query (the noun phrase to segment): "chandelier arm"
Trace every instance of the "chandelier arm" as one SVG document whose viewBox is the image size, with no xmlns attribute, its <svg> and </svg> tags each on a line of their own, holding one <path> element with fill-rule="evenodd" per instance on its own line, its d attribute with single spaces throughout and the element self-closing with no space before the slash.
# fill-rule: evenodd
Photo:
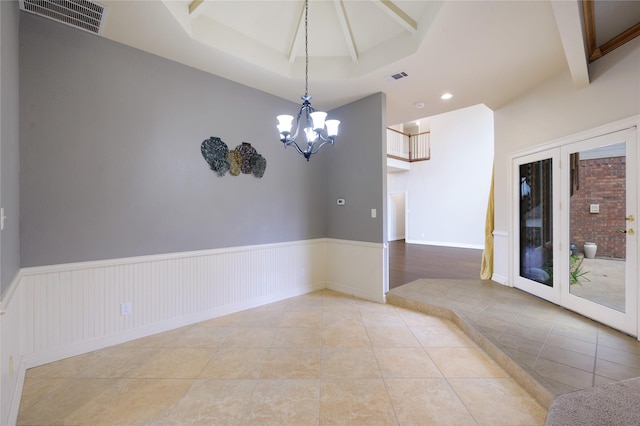
<svg viewBox="0 0 640 426">
<path fill-rule="evenodd" d="M 285 147 L 289 146 L 293 146 L 299 154 L 303 155 L 303 156 L 305 155 L 305 151 L 304 151 L 300 148 L 295 140 L 289 140 L 285 142 Z"/>
<path fill-rule="evenodd" d="M 320 151 L 320 150 L 324 145 L 329 144 L 333 145 L 333 139 L 324 139 L 323 137 L 320 139 L 324 141 L 320 144 L 318 144 L 314 143 L 312 147 L 313 148 L 310 152 L 310 155 L 316 154 L 316 153 Z M 317 144 L 317 148 L 316 146 Z"/>
<path fill-rule="evenodd" d="M 297 139 L 300 129 L 300 122 L 303 114 L 305 114 L 305 118 L 306 120 L 306 115 L 305 110 L 309 110 L 309 112 L 313 112 L 315 111 L 311 105 L 310 104 L 308 100 L 303 97 L 305 100 L 302 105 L 297 115 L 295 129 L 295 133 L 291 136 L 289 136 L 285 139 L 289 140 L 293 140 Z"/>
</svg>

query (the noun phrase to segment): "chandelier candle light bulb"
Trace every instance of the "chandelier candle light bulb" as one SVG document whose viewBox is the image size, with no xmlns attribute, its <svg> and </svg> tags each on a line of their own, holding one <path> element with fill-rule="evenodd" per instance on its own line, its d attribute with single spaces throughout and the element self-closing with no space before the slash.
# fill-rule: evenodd
<svg viewBox="0 0 640 426">
<path fill-rule="evenodd" d="M 293 121 L 294 117 L 290 115 L 281 115 L 277 116 L 278 123 L 277 128 L 280 135 L 280 140 L 285 147 L 292 146 L 309 161 L 311 155 L 316 154 L 326 143 L 333 144 L 338 132 L 340 121 L 335 119 L 326 121 L 327 113 L 321 111 L 317 111 L 311 106 L 310 101 L 311 97 L 308 93 L 308 70 L 309 66 L 308 43 L 308 13 L 309 1 L 305 0 L 305 58 L 306 62 L 305 75 L 305 93 L 302 97 L 303 102 L 296 119 L 296 125 L 295 132 L 292 136 Z M 303 121 L 304 131 L 306 138 L 306 145 L 303 150 L 296 142 L 300 129 L 301 121 Z"/>
</svg>

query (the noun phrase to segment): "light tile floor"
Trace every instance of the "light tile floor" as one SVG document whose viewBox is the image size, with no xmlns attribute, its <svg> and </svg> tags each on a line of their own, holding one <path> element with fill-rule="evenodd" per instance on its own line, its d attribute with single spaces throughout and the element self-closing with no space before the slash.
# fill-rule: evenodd
<svg viewBox="0 0 640 426">
<path fill-rule="evenodd" d="M 324 290 L 152 336 L 28 370 L 18 418 L 18 425 L 389 425 L 543 425 L 546 417 L 545 409 L 451 321 L 395 306 L 378 304 Z"/>
<path fill-rule="evenodd" d="M 470 335 L 476 335 L 475 339 L 486 350 L 494 348 L 498 351 L 494 358 L 502 357 L 501 366 L 513 362 L 524 374 L 511 374 L 527 389 L 526 383 L 533 383 L 540 388 L 533 393 L 547 408 L 555 396 L 569 392 L 640 376 L 640 343 L 637 339 L 539 298 L 514 288 L 504 286 L 491 281 L 465 280 L 421 279 L 393 289 L 387 296 L 388 303 L 419 309 L 420 304 L 426 311 L 447 317 L 445 310 L 455 313 L 460 321 L 456 322 Z"/>
</svg>

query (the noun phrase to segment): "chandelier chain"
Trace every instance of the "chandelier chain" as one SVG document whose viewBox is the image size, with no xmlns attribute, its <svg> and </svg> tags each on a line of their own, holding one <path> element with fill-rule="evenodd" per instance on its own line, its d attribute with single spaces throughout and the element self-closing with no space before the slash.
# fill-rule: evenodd
<svg viewBox="0 0 640 426">
<path fill-rule="evenodd" d="M 280 140 L 286 147 L 291 146 L 295 148 L 297 152 L 305 157 L 307 161 L 325 145 L 329 144 L 333 145 L 338 132 L 339 120 L 325 120 L 327 113 L 322 111 L 316 111 L 311 105 L 310 101 L 311 97 L 308 93 L 309 69 L 308 17 L 309 7 L 309 0 L 305 0 L 304 18 L 305 56 L 305 93 L 302 99 L 303 101 L 298 113 L 295 124 L 295 130 L 292 134 L 294 117 L 286 114 L 277 116 L 278 122 L 277 128 L 280 135 Z M 306 141 L 299 146 L 296 140 L 301 129 L 301 124 Z"/>
<path fill-rule="evenodd" d="M 308 74 L 309 64 L 308 43 L 308 15 L 309 1 L 305 0 L 305 96 L 308 96 Z"/>
</svg>

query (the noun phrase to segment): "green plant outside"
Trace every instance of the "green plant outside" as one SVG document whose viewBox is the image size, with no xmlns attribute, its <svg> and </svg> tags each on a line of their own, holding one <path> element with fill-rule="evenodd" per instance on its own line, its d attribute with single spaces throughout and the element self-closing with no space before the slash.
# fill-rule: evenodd
<svg viewBox="0 0 640 426">
<path fill-rule="evenodd" d="M 581 284 L 581 280 L 590 281 L 585 275 L 588 274 L 588 271 L 584 271 L 582 263 L 583 259 L 582 257 L 575 255 L 570 255 L 570 285 L 577 284 Z"/>
<path fill-rule="evenodd" d="M 569 270 L 570 285 L 580 284 L 584 281 L 590 281 L 586 276 L 590 271 L 584 271 L 582 263 L 583 257 L 576 255 L 571 255 L 570 258 L 570 272 Z M 549 274 L 549 279 L 543 284 L 552 285 L 553 281 L 553 265 L 551 261 L 545 264 L 543 269 Z"/>
</svg>

